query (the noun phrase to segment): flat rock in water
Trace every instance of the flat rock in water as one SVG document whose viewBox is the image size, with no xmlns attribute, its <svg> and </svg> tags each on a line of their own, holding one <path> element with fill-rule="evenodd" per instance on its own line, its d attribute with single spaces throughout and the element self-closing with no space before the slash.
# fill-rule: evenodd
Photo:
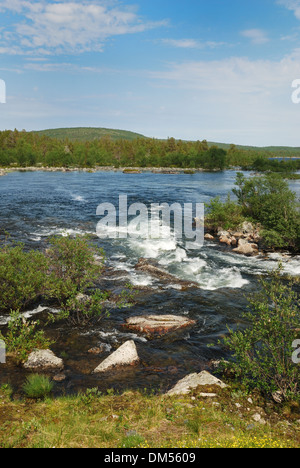
<svg viewBox="0 0 300 468">
<path fill-rule="evenodd" d="M 178 382 L 172 389 L 167 392 L 167 395 L 182 395 L 190 393 L 191 390 L 196 388 L 199 386 L 218 386 L 221 388 L 226 388 L 227 386 L 226 384 L 206 371 L 204 371 L 198 374 L 196 373 L 187 376 Z"/>
<path fill-rule="evenodd" d="M 126 366 L 136 364 L 139 360 L 139 355 L 138 357 L 136 346 L 133 340 L 131 340 L 126 342 L 122 345 L 114 352 L 99 365 L 93 372 L 93 374 L 101 373 L 110 370 L 115 367 L 120 366 Z"/>
<path fill-rule="evenodd" d="M 59 358 L 50 350 L 35 350 L 29 355 L 28 359 L 24 365 L 24 368 L 28 369 L 37 370 L 62 370 L 64 367 L 63 360 Z"/>
<path fill-rule="evenodd" d="M 146 316 L 140 316 L 127 318 L 124 326 L 132 330 L 140 332 L 145 333 L 149 336 L 154 334 L 163 335 L 169 332 L 184 328 L 195 324 L 195 321 L 182 316 L 166 315 L 150 315 Z"/>
</svg>

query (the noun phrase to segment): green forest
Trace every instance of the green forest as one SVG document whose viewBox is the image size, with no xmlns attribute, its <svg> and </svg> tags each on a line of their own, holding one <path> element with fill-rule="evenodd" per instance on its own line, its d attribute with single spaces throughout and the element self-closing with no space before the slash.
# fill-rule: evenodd
<svg viewBox="0 0 300 468">
<path fill-rule="evenodd" d="M 74 128 L 70 139 L 67 133 L 59 132 L 55 138 L 44 132 L 30 132 L 14 130 L 0 131 L 0 168 L 15 167 L 23 168 L 35 166 L 40 167 L 92 168 L 96 166 L 135 167 L 167 167 L 212 170 L 222 170 L 232 167 L 238 167 L 260 171 L 292 172 L 300 169 L 300 159 L 283 162 L 276 160 L 270 160 L 271 157 L 285 156 L 281 147 L 276 154 L 276 148 L 273 150 L 261 148 L 244 148 L 233 145 L 212 144 L 205 141 L 185 141 L 172 138 L 162 140 L 137 136 L 129 132 L 111 131 L 116 133 L 94 132 L 90 141 L 80 137 L 84 129 L 78 129 L 78 139 Z M 299 154 L 288 152 L 287 156 L 294 156 Z M 84 136 L 92 136 L 89 132 L 85 131 Z"/>
</svg>

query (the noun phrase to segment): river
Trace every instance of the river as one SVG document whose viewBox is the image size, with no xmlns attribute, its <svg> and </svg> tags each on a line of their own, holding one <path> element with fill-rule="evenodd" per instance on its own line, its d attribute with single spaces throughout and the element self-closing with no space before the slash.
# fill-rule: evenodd
<svg viewBox="0 0 300 468">
<path fill-rule="evenodd" d="M 1 234 L 8 231 L 12 240 L 24 242 L 25 248 L 45 248 L 50 235 L 80 235 L 87 233 L 94 235 L 94 241 L 106 252 L 106 264 L 114 273 L 103 278 L 101 286 L 118 292 L 128 281 L 141 289 L 134 307 L 114 311 L 98 325 L 87 329 L 72 329 L 60 323 L 48 327 L 50 335 L 57 341 L 52 348 L 56 354 L 64 357 L 67 379 L 55 387 L 56 394 L 71 393 L 98 386 L 101 390 L 135 388 L 150 388 L 165 390 L 188 373 L 197 372 L 207 367 L 210 361 L 225 356 L 217 341 L 227 332 L 227 326 L 234 328 L 241 323 L 241 316 L 247 305 L 247 296 L 257 290 L 259 276 L 276 268 L 279 259 L 283 260 L 284 270 L 293 275 L 300 275 L 300 258 L 273 254 L 268 257 L 249 257 L 240 256 L 213 242 L 206 242 L 202 248 L 190 250 L 186 249 L 184 240 L 174 238 L 153 240 L 149 239 L 98 239 L 95 235 L 99 217 L 95 215 L 98 205 L 105 202 L 118 206 L 119 195 L 127 195 L 129 204 L 139 202 L 148 206 L 152 203 L 205 203 L 218 194 L 223 200 L 233 188 L 236 175 L 234 171 L 215 173 L 177 174 L 157 174 L 151 173 L 131 174 L 110 171 L 93 173 L 85 172 L 14 172 L 0 178 Z M 191 329 L 157 339 L 147 340 L 144 336 L 127 332 L 123 326 L 125 317 L 150 313 L 184 315 L 196 321 L 196 325 Z M 128 339 L 133 339 L 136 343 L 141 360 L 138 366 L 108 373 L 106 377 L 91 375 L 91 371 L 111 352 Z M 196 282 L 198 287 L 182 290 L 175 284 L 162 284 L 159 280 L 138 271 L 134 268 L 140 257 L 155 260 L 159 266 L 180 279 Z M 0 365 L 0 384 L 8 382 L 18 389 L 25 379 L 26 371 L 10 366 Z M 89 348 L 102 344 L 106 347 L 103 356 L 95 356 L 88 353 Z M 28 314 L 42 317 L 46 304 L 38 304 Z M 300 197 L 300 181 L 291 181 L 290 186 Z M 1 316 L 0 324 L 4 325 L 8 317 Z"/>
</svg>

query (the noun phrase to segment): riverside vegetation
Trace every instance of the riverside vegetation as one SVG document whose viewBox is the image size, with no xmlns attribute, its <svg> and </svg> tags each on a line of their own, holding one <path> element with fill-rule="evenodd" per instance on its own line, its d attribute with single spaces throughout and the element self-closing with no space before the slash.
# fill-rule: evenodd
<svg viewBox="0 0 300 468">
<path fill-rule="evenodd" d="M 226 201 L 222 202 L 219 197 L 213 199 L 207 204 L 206 227 L 214 233 L 221 229 L 226 230 L 237 230 L 243 222 L 248 221 L 259 228 L 262 245 L 268 249 L 287 249 L 294 253 L 299 253 L 300 249 L 300 226 L 299 203 L 295 193 L 290 190 L 287 182 L 279 175 L 274 173 L 256 177 L 246 178 L 242 173 L 238 173 L 236 180 L 236 187 L 233 191 L 237 201 L 233 201 L 229 194 Z"/>
<path fill-rule="evenodd" d="M 29 132 L 23 131 L 0 131 L 0 167 L 18 167 L 23 168 L 35 166 L 62 168 L 92 168 L 98 166 L 131 167 L 165 167 L 201 169 L 206 170 L 222 170 L 226 168 L 238 166 L 248 170 L 283 172 L 288 177 L 300 168 L 300 158 L 286 162 L 270 161 L 270 157 L 282 157 L 300 156 L 300 150 L 287 148 L 269 148 L 239 147 L 234 145 L 212 144 L 205 141 L 184 141 L 171 138 L 164 140 L 159 140 L 119 131 L 96 129 L 62 129 L 62 131 Z"/>
</svg>

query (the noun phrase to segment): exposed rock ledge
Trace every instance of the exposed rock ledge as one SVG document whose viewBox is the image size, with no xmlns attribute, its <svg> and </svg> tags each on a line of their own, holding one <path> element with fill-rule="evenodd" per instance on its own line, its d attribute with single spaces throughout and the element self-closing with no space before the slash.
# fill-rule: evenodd
<svg viewBox="0 0 300 468">
<path fill-rule="evenodd" d="M 200 386 L 216 386 L 222 388 L 226 388 L 227 386 L 226 384 L 206 371 L 204 371 L 198 374 L 196 373 L 187 376 L 178 382 L 172 389 L 167 392 L 167 395 L 184 395 L 190 393 L 190 391 Z M 208 395 L 212 396 L 214 394 L 206 394 L 208 393 L 202 395 L 208 396 Z"/>
<path fill-rule="evenodd" d="M 195 321 L 182 316 L 166 315 L 150 315 L 146 316 L 139 316 L 127 318 L 126 322 L 123 326 L 127 327 L 128 329 L 144 333 L 149 337 L 157 335 L 161 336 L 169 332 L 177 330 L 191 326 L 195 324 Z"/>
</svg>

